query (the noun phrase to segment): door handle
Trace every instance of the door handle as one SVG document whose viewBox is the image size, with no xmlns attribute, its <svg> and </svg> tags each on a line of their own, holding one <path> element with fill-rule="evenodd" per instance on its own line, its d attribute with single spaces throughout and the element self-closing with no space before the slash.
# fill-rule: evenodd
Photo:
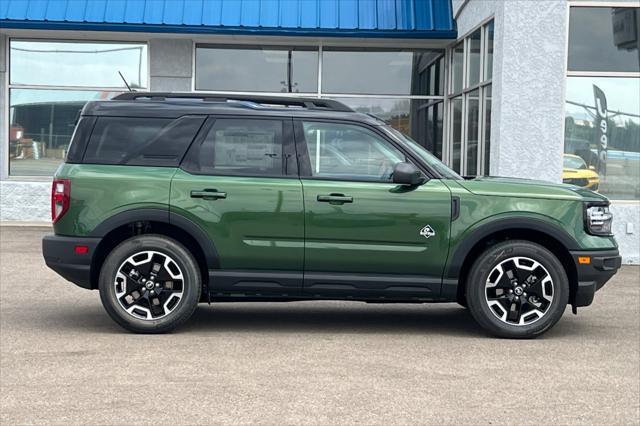
<svg viewBox="0 0 640 426">
<path fill-rule="evenodd" d="M 193 189 L 190 193 L 191 198 L 200 198 L 213 200 L 222 199 L 226 199 L 228 193 L 224 192 L 220 192 L 215 189 L 206 189 L 198 191 Z"/>
<path fill-rule="evenodd" d="M 353 203 L 353 196 L 347 196 L 343 194 L 332 193 L 328 195 L 317 195 L 317 202 L 328 202 L 331 204 L 336 204 L 338 205 L 346 203 Z"/>
</svg>

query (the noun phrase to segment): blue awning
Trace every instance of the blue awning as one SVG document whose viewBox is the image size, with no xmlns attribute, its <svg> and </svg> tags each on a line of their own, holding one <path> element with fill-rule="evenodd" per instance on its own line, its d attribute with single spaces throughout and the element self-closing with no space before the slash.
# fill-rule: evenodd
<svg viewBox="0 0 640 426">
<path fill-rule="evenodd" d="M 455 39 L 457 34 L 452 14 L 451 0 L 0 0 L 0 28 L 44 29 L 103 31 L 146 32 L 303 36 L 357 37 L 409 38 L 428 39 Z"/>
</svg>

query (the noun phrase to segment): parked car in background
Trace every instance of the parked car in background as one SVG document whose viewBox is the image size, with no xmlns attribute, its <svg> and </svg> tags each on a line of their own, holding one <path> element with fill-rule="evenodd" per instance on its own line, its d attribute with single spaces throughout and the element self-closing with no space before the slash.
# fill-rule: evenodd
<svg viewBox="0 0 640 426">
<path fill-rule="evenodd" d="M 467 307 L 481 326 L 498 337 L 529 338 L 542 334 L 559 320 L 569 303 L 574 309 L 591 304 L 595 294 L 618 270 L 621 260 L 611 230 L 612 217 L 606 197 L 577 186 L 504 178 L 463 179 L 414 141 L 374 116 L 357 113 L 343 104 L 327 99 L 229 96 L 155 93 L 126 93 L 108 101 L 89 102 L 82 111 L 66 159 L 55 174 L 52 189 L 52 220 L 55 234 L 43 238 L 43 253 L 47 264 L 65 278 L 87 289 L 98 289 L 106 311 L 120 325 L 133 332 L 154 333 L 169 331 L 188 319 L 199 302 L 327 300 L 350 300 L 378 303 L 456 302 Z"/>
<path fill-rule="evenodd" d="M 562 174 L 563 183 L 570 184 L 586 188 L 594 191 L 598 191 L 600 183 L 600 178 L 594 166 L 588 166 L 581 156 L 569 154 L 563 154 L 563 176 Z"/>
</svg>

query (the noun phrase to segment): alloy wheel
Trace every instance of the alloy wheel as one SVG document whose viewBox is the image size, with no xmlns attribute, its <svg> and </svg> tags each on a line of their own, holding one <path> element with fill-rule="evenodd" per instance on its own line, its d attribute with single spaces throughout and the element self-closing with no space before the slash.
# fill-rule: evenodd
<svg viewBox="0 0 640 426">
<path fill-rule="evenodd" d="M 552 277 L 544 266 L 536 260 L 526 257 L 512 257 L 502 261 L 492 269 L 488 276 L 485 286 L 485 299 L 491 312 L 501 321 L 510 325 L 522 326 L 531 324 L 539 320 L 547 314 L 554 298 L 554 285 Z"/>
<path fill-rule="evenodd" d="M 127 258 L 119 267 L 114 282 L 116 298 L 121 307 L 129 314 L 138 319 L 147 320 L 156 320 L 165 317 L 175 310 L 182 299 L 184 291 L 184 275 L 176 261 L 166 254 L 155 251 L 140 251 Z"/>
</svg>

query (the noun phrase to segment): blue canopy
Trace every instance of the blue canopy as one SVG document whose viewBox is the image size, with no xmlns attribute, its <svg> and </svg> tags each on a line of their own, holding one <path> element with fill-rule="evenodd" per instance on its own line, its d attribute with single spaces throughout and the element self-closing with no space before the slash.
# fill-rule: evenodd
<svg viewBox="0 0 640 426">
<path fill-rule="evenodd" d="M 0 28 L 45 29 L 104 31 L 184 33 L 353 37 L 413 38 L 426 39 L 456 39 L 457 33 L 452 14 L 451 0 L 0 0 Z"/>
</svg>

